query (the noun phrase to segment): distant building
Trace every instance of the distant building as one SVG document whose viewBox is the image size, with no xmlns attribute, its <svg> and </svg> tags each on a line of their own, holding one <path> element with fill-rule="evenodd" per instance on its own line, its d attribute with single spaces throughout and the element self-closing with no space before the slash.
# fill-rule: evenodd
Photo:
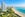
<svg viewBox="0 0 25 17">
<path fill-rule="evenodd" d="M 6 7 L 4 2 L 1 2 L 1 7 L 3 11 L 6 11 L 5 8 Z"/>
</svg>

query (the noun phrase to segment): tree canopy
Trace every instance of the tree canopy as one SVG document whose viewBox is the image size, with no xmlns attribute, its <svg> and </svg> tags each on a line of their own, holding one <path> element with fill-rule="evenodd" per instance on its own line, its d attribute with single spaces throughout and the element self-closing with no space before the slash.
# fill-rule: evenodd
<svg viewBox="0 0 25 17">
<path fill-rule="evenodd" d="M 11 7 L 7 7 L 7 11 L 5 12 L 6 11 L 2 11 L 2 9 L 0 9 L 1 11 L 0 12 L 5 13 L 1 15 L 0 16 L 5 17 L 22 17 L 20 16 L 13 11 Z"/>
</svg>

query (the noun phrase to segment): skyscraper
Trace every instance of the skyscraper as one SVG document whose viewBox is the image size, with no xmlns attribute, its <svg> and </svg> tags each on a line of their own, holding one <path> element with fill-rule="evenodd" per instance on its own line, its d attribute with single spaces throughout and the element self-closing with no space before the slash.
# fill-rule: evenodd
<svg viewBox="0 0 25 17">
<path fill-rule="evenodd" d="M 3 12 L 5 9 L 5 3 L 3 2 L 1 2 L 1 7 Z"/>
</svg>

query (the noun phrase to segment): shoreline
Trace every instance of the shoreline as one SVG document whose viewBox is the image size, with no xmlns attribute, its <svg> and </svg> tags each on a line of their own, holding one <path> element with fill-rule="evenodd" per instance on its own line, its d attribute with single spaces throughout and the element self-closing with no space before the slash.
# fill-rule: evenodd
<svg viewBox="0 0 25 17">
<path fill-rule="evenodd" d="M 20 16 L 25 17 L 25 15 L 20 12 L 19 12 L 13 8 L 12 9 L 13 11 Z"/>
</svg>

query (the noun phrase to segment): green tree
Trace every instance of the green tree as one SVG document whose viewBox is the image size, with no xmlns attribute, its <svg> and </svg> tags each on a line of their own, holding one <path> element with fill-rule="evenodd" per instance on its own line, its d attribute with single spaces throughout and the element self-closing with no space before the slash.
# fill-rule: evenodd
<svg viewBox="0 0 25 17">
<path fill-rule="evenodd" d="M 9 9 L 7 10 L 8 14 L 11 14 L 7 16 L 10 17 L 18 17 L 12 9 L 11 7 L 6 9 Z"/>
<path fill-rule="evenodd" d="M 0 7 L 0 12 L 1 14 L 2 10 Z"/>
<path fill-rule="evenodd" d="M 0 17 L 22 17 L 20 16 L 13 11 L 11 7 L 7 7 L 6 11 L 7 9 L 6 13 L 5 11 L 2 11 L 1 7 L 0 10 L 0 14 L 1 12 L 5 14 L 1 14 Z"/>
</svg>

